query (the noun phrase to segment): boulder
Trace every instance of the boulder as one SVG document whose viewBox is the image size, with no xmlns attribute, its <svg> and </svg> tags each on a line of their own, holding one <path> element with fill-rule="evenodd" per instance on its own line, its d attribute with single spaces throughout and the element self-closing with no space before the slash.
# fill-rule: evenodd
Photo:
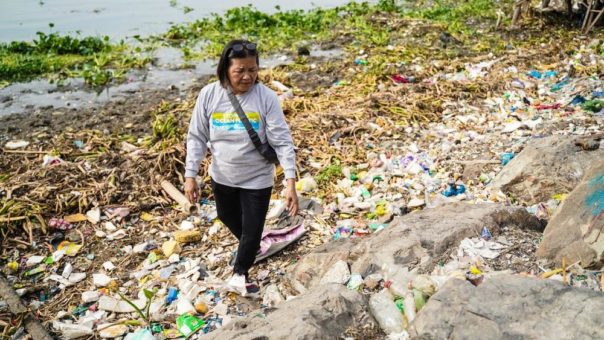
<svg viewBox="0 0 604 340">
<path fill-rule="evenodd" d="M 604 160 L 599 160 L 588 172 L 582 181 L 569 195 L 560 206 L 549 222 L 544 232 L 544 238 L 537 251 L 537 255 L 554 261 L 559 265 L 563 257 L 566 257 L 568 265 L 580 260 L 583 267 L 601 267 L 604 261 Z"/>
<path fill-rule="evenodd" d="M 395 278 L 404 282 L 411 279 L 414 272 L 421 271 L 431 271 L 436 264 L 458 246 L 462 238 L 478 236 L 485 225 L 494 233 L 498 233 L 503 226 L 514 225 L 524 228 L 537 229 L 541 228 L 538 219 L 520 207 L 508 207 L 497 204 L 473 204 L 458 202 L 416 212 L 414 212 L 394 220 L 385 229 L 362 238 L 342 239 L 319 247 L 303 257 L 286 276 L 294 293 L 301 293 L 311 288 L 321 285 L 324 277 L 331 272 L 338 261 L 345 261 L 350 267 L 350 272 L 362 274 L 362 278 L 374 273 L 384 274 L 386 279 Z"/>
<path fill-rule="evenodd" d="M 204 339 L 309 339 L 339 339 L 347 329 L 378 328 L 375 321 L 367 311 L 368 307 L 366 298 L 357 292 L 338 284 L 329 284 L 319 287 L 313 291 L 282 303 L 275 308 L 266 310 L 266 317 L 258 317 L 258 313 L 251 313 L 246 317 L 236 319 L 223 327 L 204 336 Z"/>
<path fill-rule="evenodd" d="M 604 160 L 604 149 L 600 148 L 596 149 L 587 146 L 597 143 L 599 145 L 599 137 L 552 136 L 544 138 L 534 139 L 499 172 L 492 182 L 491 186 L 501 190 L 506 194 L 510 194 L 524 204 L 531 205 L 550 200 L 554 194 L 571 192 L 581 180 L 593 162 Z"/>
<path fill-rule="evenodd" d="M 409 331 L 412 338 L 421 339 L 598 339 L 604 338 L 604 330 L 601 326 L 604 321 L 604 314 L 595 312 L 604 309 L 604 295 L 593 290 L 564 286 L 559 281 L 538 279 L 506 274 L 491 277 L 477 287 L 464 280 L 450 279 L 427 303 L 410 326 Z"/>
</svg>

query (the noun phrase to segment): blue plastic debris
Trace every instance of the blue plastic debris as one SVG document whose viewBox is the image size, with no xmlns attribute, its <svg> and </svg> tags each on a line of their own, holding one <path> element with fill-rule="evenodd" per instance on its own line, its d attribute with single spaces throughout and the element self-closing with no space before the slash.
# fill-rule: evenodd
<svg viewBox="0 0 604 340">
<path fill-rule="evenodd" d="M 586 100 L 587 99 L 580 95 L 576 95 L 570 103 L 570 105 L 576 105 L 584 103 Z"/>
<path fill-rule="evenodd" d="M 333 236 L 333 240 L 337 240 L 343 237 L 349 237 L 352 233 L 352 228 L 344 226 L 342 226 L 337 228 Z"/>
<path fill-rule="evenodd" d="M 549 70 L 542 73 L 536 70 L 532 70 L 528 72 L 527 75 L 536 79 L 540 79 L 544 78 L 544 79 L 556 77 L 558 72 Z"/>
<path fill-rule="evenodd" d="M 354 63 L 357 65 L 364 65 L 362 66 L 368 65 L 368 61 L 364 59 L 358 58 L 356 59 L 355 59 Z"/>
<path fill-rule="evenodd" d="M 541 72 L 534 70 L 532 70 L 528 72 L 527 75 L 536 79 L 541 79 L 542 77 L 542 76 Z"/>
<path fill-rule="evenodd" d="M 178 289 L 173 287 L 170 287 L 168 291 L 168 293 L 165 300 L 167 305 L 168 304 L 169 304 L 176 300 L 178 295 Z"/>
<path fill-rule="evenodd" d="M 465 193 L 465 186 L 462 184 L 449 183 L 447 188 L 442 194 L 447 197 L 456 196 Z"/>
<path fill-rule="evenodd" d="M 554 92 L 558 91 L 559 90 L 563 87 L 569 83 L 568 80 L 564 80 L 555 84 L 551 87 L 551 91 Z"/>
<path fill-rule="evenodd" d="M 501 163 L 504 167 L 506 165 L 514 158 L 515 154 L 513 153 L 502 153 L 501 156 Z"/>
<path fill-rule="evenodd" d="M 492 235 L 488 228 L 485 226 L 484 226 L 481 233 L 481 238 L 486 239 L 484 240 L 488 240 L 487 241 L 492 239 Z"/>
<path fill-rule="evenodd" d="M 80 140 L 75 140 L 73 143 L 75 147 L 79 149 L 83 149 L 85 146 L 85 144 Z"/>
</svg>

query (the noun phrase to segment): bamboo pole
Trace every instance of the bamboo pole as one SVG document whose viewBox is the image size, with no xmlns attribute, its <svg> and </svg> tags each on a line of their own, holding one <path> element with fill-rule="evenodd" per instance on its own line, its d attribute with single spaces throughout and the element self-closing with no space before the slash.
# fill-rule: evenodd
<svg viewBox="0 0 604 340">
<path fill-rule="evenodd" d="M 169 181 L 165 180 L 161 182 L 161 186 L 171 198 L 175 200 L 184 210 L 190 214 L 193 214 L 197 212 L 197 206 L 189 202 L 185 195 L 177 189 L 169 182 Z"/>
</svg>

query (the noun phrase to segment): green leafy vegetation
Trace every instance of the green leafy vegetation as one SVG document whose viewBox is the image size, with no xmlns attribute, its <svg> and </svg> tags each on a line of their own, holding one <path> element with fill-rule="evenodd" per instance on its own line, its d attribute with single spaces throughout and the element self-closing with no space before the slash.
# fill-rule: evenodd
<svg viewBox="0 0 604 340">
<path fill-rule="evenodd" d="M 442 26 L 443 31 L 448 31 L 463 40 L 476 38 L 478 42 L 472 48 L 477 51 L 501 51 L 506 47 L 501 41 L 489 39 L 477 31 L 478 23 L 492 24 L 495 20 L 499 20 L 498 11 L 502 10 L 509 14 L 512 0 L 502 0 L 498 2 L 487 0 L 422 0 L 414 2 L 391 0 L 381 0 L 373 4 L 366 2 L 353 2 L 334 8 L 315 8 L 307 11 L 299 10 L 282 11 L 277 5 L 275 13 L 269 14 L 258 10 L 251 5 L 229 9 L 224 15 L 215 14 L 189 23 L 173 25 L 166 33 L 146 38 L 134 37 L 143 45 L 134 50 L 123 43 L 112 44 L 107 37 L 81 37 L 63 36 L 56 33 L 38 33 L 38 38 L 31 42 L 13 42 L 0 45 L 0 87 L 15 81 L 23 81 L 42 76 L 49 76 L 61 79 L 68 76 L 83 77 L 89 85 L 102 86 L 114 81 L 121 81 L 128 69 L 143 66 L 151 60 L 140 52 L 144 49 L 150 51 L 161 45 L 175 46 L 181 49 L 186 60 L 219 56 L 224 45 L 233 38 L 245 38 L 256 42 L 262 54 L 280 51 L 295 51 L 297 47 L 326 42 L 336 42 L 351 50 L 371 50 L 366 71 L 370 76 L 382 74 L 397 63 L 406 62 L 418 57 L 430 57 L 430 46 L 417 46 L 410 42 L 403 51 L 393 51 L 386 48 L 394 42 L 399 46 L 404 37 L 397 37 L 397 30 L 390 26 L 385 18 L 416 19 L 427 20 Z M 169 0 L 172 7 L 179 7 L 177 0 Z M 193 8 L 183 7 L 185 14 Z"/>
<path fill-rule="evenodd" d="M 63 36 L 56 33 L 46 34 L 38 31 L 37 38 L 30 42 L 13 42 L 0 44 L 0 82 L 6 84 L 6 82 L 25 81 L 44 75 L 55 75 L 60 79 L 68 76 L 83 77 L 88 84 L 95 86 L 105 85 L 114 79 L 119 80 L 128 69 L 142 66 L 151 60 L 147 57 L 143 57 L 140 53 L 140 49 L 131 50 L 123 42 L 119 44 L 111 44 L 108 37 L 81 37 Z"/>
<path fill-rule="evenodd" d="M 449 0 L 435 0 L 426 5 L 426 1 L 420 1 L 415 4 L 414 8 L 406 13 L 409 16 L 443 23 L 447 25 L 449 31 L 459 33 L 474 33 L 473 24 L 484 22 L 495 22 L 498 18 L 498 10 L 502 11 L 510 14 L 513 1 L 509 0 L 496 1 L 488 0 L 463 0 L 459 1 Z M 509 19 L 503 16 L 502 23 L 508 23 Z"/>
<path fill-rule="evenodd" d="M 144 289 L 143 288 L 143 292 L 146 299 L 145 305 L 142 309 L 137 306 L 133 301 L 129 299 L 117 289 L 116 292 L 120 297 L 124 301 L 130 305 L 135 311 L 147 324 L 150 323 L 150 309 L 153 299 L 157 293 L 157 289 L 156 288 L 152 290 Z"/>
<path fill-rule="evenodd" d="M 331 182 L 335 179 L 343 176 L 342 168 L 338 161 L 322 169 L 315 177 L 315 179 L 319 185 Z"/>
<path fill-rule="evenodd" d="M 208 17 L 185 24 L 174 25 L 163 35 L 155 39 L 162 39 L 168 43 L 186 48 L 190 52 L 186 55 L 190 57 L 201 56 L 218 56 L 225 44 L 232 39 L 245 37 L 258 43 L 260 49 L 265 52 L 294 48 L 301 44 L 312 42 L 320 42 L 335 39 L 339 34 L 335 29 L 348 19 L 378 11 L 381 6 L 390 10 L 389 6 L 379 4 L 393 3 L 393 1 L 382 1 L 375 7 L 365 2 L 361 3 L 352 2 L 348 5 L 328 9 L 316 8 L 308 11 L 298 10 L 282 11 L 277 6 L 277 13 L 269 14 L 255 9 L 252 5 L 230 9 L 223 15 L 214 14 Z M 190 49 L 200 42 L 204 42 L 203 51 L 194 52 Z"/>
<path fill-rule="evenodd" d="M 363 2 L 351 2 L 346 5 L 328 9 L 316 8 L 308 11 L 298 10 L 282 11 L 277 6 L 277 12 L 270 14 L 259 11 L 251 5 L 230 9 L 223 15 L 213 14 L 208 17 L 190 23 L 173 25 L 165 34 L 149 39 L 153 41 L 159 41 L 182 48 L 186 58 L 215 57 L 219 55 L 224 45 L 232 39 L 244 37 L 257 43 L 262 53 L 281 51 L 292 51 L 301 45 L 342 40 L 349 42 L 354 46 L 385 47 L 392 41 L 391 28 L 375 18 L 384 14 L 423 19 L 443 23 L 444 28 L 454 33 L 467 34 L 475 33 L 470 29 L 476 22 L 494 21 L 498 18 L 497 9 L 508 8 L 513 1 L 507 0 L 496 2 L 485 0 L 465 0 L 459 1 L 445 0 L 409 2 L 392 0 L 381 0 L 374 4 Z"/>
</svg>

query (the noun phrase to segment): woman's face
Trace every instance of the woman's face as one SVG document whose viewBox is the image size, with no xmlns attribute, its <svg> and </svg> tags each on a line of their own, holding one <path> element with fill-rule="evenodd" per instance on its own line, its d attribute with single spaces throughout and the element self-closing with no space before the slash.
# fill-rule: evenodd
<svg viewBox="0 0 604 340">
<path fill-rule="evenodd" d="M 255 56 L 250 56 L 243 58 L 235 58 L 231 59 L 229 68 L 228 69 L 228 78 L 234 93 L 237 94 L 243 93 L 248 91 L 256 81 L 258 74 L 258 67 Z"/>
</svg>

